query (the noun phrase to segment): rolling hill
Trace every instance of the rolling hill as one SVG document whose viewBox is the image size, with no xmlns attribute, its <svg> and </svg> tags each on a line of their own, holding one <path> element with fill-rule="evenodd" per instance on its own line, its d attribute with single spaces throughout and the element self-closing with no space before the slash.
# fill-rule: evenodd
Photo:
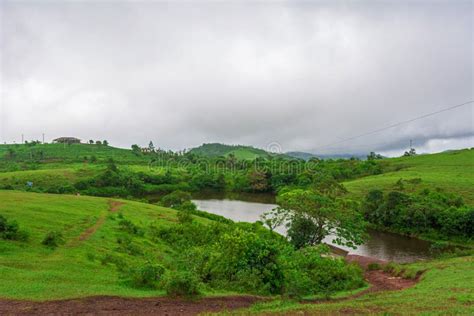
<svg viewBox="0 0 474 316">
<path fill-rule="evenodd" d="M 134 256 L 118 249 L 124 246 L 117 243 L 118 238 L 124 238 L 119 226 L 120 216 L 139 226 L 147 226 L 152 223 L 158 227 L 166 227 L 177 223 L 177 211 L 153 205 L 123 200 L 78 196 L 29 193 L 10 191 L 0 191 L 0 214 L 11 220 L 15 220 L 21 228 L 28 232 L 30 237 L 28 242 L 9 241 L 0 239 L 0 297 L 41 300 L 98 295 L 147 296 L 163 295 L 162 291 L 134 288 L 125 285 L 112 262 L 120 262 L 124 265 L 136 265 L 147 261 L 146 256 Z M 133 237 L 132 246 L 149 256 L 157 258 L 163 263 L 174 259 L 173 249 L 162 243 L 153 242 L 148 235 Z M 40 243 L 49 231 L 61 231 L 65 243 L 56 249 L 50 249 Z M 210 222 L 206 219 L 195 217 L 198 222 Z"/>
<path fill-rule="evenodd" d="M 250 146 L 236 145 L 229 145 L 217 143 L 208 143 L 192 149 L 188 152 L 201 156 L 208 157 L 212 157 L 227 156 L 232 154 L 238 159 L 252 160 L 259 157 L 267 158 L 271 155 L 264 150 L 255 148 Z"/>
<path fill-rule="evenodd" d="M 345 182 L 343 183 L 352 195 L 360 197 L 373 189 L 390 190 L 394 189 L 396 182 L 400 180 L 410 180 L 417 179 L 414 185 L 410 183 L 414 181 L 404 181 L 405 190 L 420 190 L 424 188 L 440 188 L 447 192 L 455 193 L 461 195 L 464 199 L 466 203 L 474 205 L 474 160 L 474 150 L 470 149 L 465 149 L 433 154 L 427 154 L 410 157 L 391 158 L 380 161 L 385 164 L 384 169 L 387 171 L 382 174 L 365 177 Z"/>
</svg>

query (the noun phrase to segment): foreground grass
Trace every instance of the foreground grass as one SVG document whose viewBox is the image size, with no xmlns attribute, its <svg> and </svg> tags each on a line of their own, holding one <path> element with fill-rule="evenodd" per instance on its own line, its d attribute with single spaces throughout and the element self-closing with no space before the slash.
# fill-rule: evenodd
<svg viewBox="0 0 474 316">
<path fill-rule="evenodd" d="M 164 294 L 160 291 L 135 289 L 122 282 L 115 266 L 101 263 L 105 255 L 111 253 L 133 264 L 143 261 L 143 257 L 132 257 L 117 251 L 117 238 L 119 234 L 117 214 L 110 211 L 110 199 L 79 196 L 42 194 L 7 191 L 0 191 L 0 213 L 10 220 L 16 220 L 22 229 L 26 230 L 30 236 L 27 242 L 0 240 L 0 297 L 7 298 L 40 300 L 57 299 L 98 295 L 115 295 L 133 297 L 155 296 Z M 119 211 L 126 218 L 143 227 L 152 222 L 159 226 L 175 225 L 177 213 L 173 210 L 136 202 L 114 200 L 122 204 Z M 150 256 L 164 262 L 173 260 L 173 251 L 164 245 L 153 243 L 146 235 L 137 239 L 138 245 Z M 64 244 L 53 250 L 41 244 L 46 233 L 53 230 L 62 232 L 65 240 Z M 196 218 L 196 220 L 205 222 L 205 219 Z"/>
<path fill-rule="evenodd" d="M 441 314 L 460 315 L 474 315 L 474 256 L 456 258 L 436 260 L 429 262 L 422 262 L 408 265 L 412 268 L 426 270 L 418 284 L 411 288 L 400 291 L 390 291 L 367 294 L 355 299 L 349 299 L 333 303 L 329 302 L 317 304 L 301 304 L 297 302 L 284 300 L 277 300 L 265 303 L 256 304 L 250 308 L 243 310 L 235 311 L 229 314 L 241 315 L 246 314 L 305 314 L 309 315 L 332 314 L 379 314 L 408 315 L 421 314 L 436 315 Z"/>
</svg>

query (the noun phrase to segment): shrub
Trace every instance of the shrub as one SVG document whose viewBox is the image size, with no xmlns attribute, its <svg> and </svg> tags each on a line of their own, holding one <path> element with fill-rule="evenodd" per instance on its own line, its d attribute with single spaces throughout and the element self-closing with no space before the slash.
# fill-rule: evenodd
<svg viewBox="0 0 474 316">
<path fill-rule="evenodd" d="M 154 289 L 158 288 L 159 284 L 163 277 L 165 270 L 165 268 L 161 265 L 148 262 L 148 263 L 142 265 L 137 267 L 132 268 L 129 273 L 131 281 L 133 286 L 137 287 Z"/>
<path fill-rule="evenodd" d="M 137 244 L 132 241 L 132 239 L 128 236 L 119 236 L 117 239 L 117 244 L 118 242 L 119 246 L 118 250 L 122 252 L 126 253 L 132 256 L 138 256 L 143 254 L 143 251 L 141 247 Z"/>
<path fill-rule="evenodd" d="M 166 278 L 164 285 L 167 295 L 172 296 L 181 296 L 190 297 L 194 296 L 199 295 L 199 287 L 198 280 L 189 272 L 178 271 L 176 272 L 171 272 Z"/>
<path fill-rule="evenodd" d="M 8 221 L 4 216 L 0 215 L 0 238 L 3 239 L 8 240 L 27 241 L 29 237 L 28 233 L 25 231 L 19 229 L 19 224 L 15 221 Z"/>
<path fill-rule="evenodd" d="M 328 297 L 335 292 L 345 290 L 350 290 L 358 288 L 365 284 L 360 267 L 354 264 L 346 264 L 344 260 L 321 256 L 328 253 L 327 247 L 307 247 L 293 253 L 291 257 L 284 259 L 287 265 L 285 268 L 285 295 L 296 297 L 300 297 L 313 294 L 321 294 Z"/>
<path fill-rule="evenodd" d="M 119 226 L 120 230 L 124 231 L 130 234 L 141 236 L 145 235 L 144 234 L 144 231 L 137 225 L 134 224 L 134 223 L 127 219 L 121 219 L 119 222 Z"/>
<path fill-rule="evenodd" d="M 381 268 L 380 264 L 376 263 L 369 263 L 367 269 L 368 270 L 370 271 L 381 270 Z"/>
<path fill-rule="evenodd" d="M 191 194 L 188 194 L 190 193 L 178 190 L 166 195 L 161 198 L 161 203 L 163 206 L 170 207 L 175 209 L 179 209 L 184 205 L 186 206 L 185 207 L 189 208 L 189 203 L 191 203 Z"/>
<path fill-rule="evenodd" d="M 64 243 L 64 239 L 62 233 L 57 231 L 51 231 L 49 232 L 48 232 L 42 242 L 42 244 L 46 246 L 51 248 L 55 248 Z"/>
<path fill-rule="evenodd" d="M 177 216 L 179 223 L 183 224 L 187 223 L 191 223 L 193 221 L 193 217 L 192 216 L 189 212 L 185 211 L 178 211 L 177 214 Z"/>
</svg>

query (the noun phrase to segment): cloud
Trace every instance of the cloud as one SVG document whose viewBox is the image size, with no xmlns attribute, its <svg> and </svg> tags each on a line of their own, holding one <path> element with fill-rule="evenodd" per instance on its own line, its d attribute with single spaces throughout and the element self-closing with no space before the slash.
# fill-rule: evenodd
<svg viewBox="0 0 474 316">
<path fill-rule="evenodd" d="M 473 111 L 470 105 L 369 136 L 330 146 L 343 139 L 473 99 L 473 22 L 471 2 L 352 2 L 337 2 L 227 3 L 138 2 L 30 3 L 2 2 L 1 65 L 2 83 L 0 141 L 18 141 L 23 133 L 30 139 L 39 138 L 44 131 L 49 139 L 64 135 L 77 136 L 84 139 L 108 139 L 112 145 L 128 147 L 133 143 L 147 144 L 149 140 L 164 148 L 179 149 L 192 147 L 204 142 L 244 143 L 266 148 L 267 143 L 278 142 L 285 151 L 303 150 L 321 153 L 358 153 L 372 151 L 396 152 L 405 149 L 410 139 L 427 150 L 440 150 L 473 142 Z M 436 140 L 442 140 L 438 145 L 430 145 Z"/>
</svg>

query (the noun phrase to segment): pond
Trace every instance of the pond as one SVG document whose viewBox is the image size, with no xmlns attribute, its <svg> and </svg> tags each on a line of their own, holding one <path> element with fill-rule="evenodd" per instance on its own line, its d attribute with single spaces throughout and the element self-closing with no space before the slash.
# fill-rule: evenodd
<svg viewBox="0 0 474 316">
<path fill-rule="evenodd" d="M 254 222 L 259 220 L 261 214 L 276 207 L 274 197 L 270 195 L 258 194 L 232 194 L 200 193 L 193 196 L 193 202 L 197 205 L 198 209 L 211 213 L 217 214 L 236 221 L 249 222 Z M 352 254 L 356 254 L 390 261 L 401 262 L 411 262 L 430 258 L 430 243 L 419 239 L 407 237 L 396 234 L 373 230 L 369 230 L 370 239 L 364 244 L 355 249 L 353 249 L 337 246 L 349 251 Z M 277 230 L 284 235 L 285 232 L 284 227 Z M 331 243 L 331 239 L 329 236 L 324 242 Z"/>
</svg>

